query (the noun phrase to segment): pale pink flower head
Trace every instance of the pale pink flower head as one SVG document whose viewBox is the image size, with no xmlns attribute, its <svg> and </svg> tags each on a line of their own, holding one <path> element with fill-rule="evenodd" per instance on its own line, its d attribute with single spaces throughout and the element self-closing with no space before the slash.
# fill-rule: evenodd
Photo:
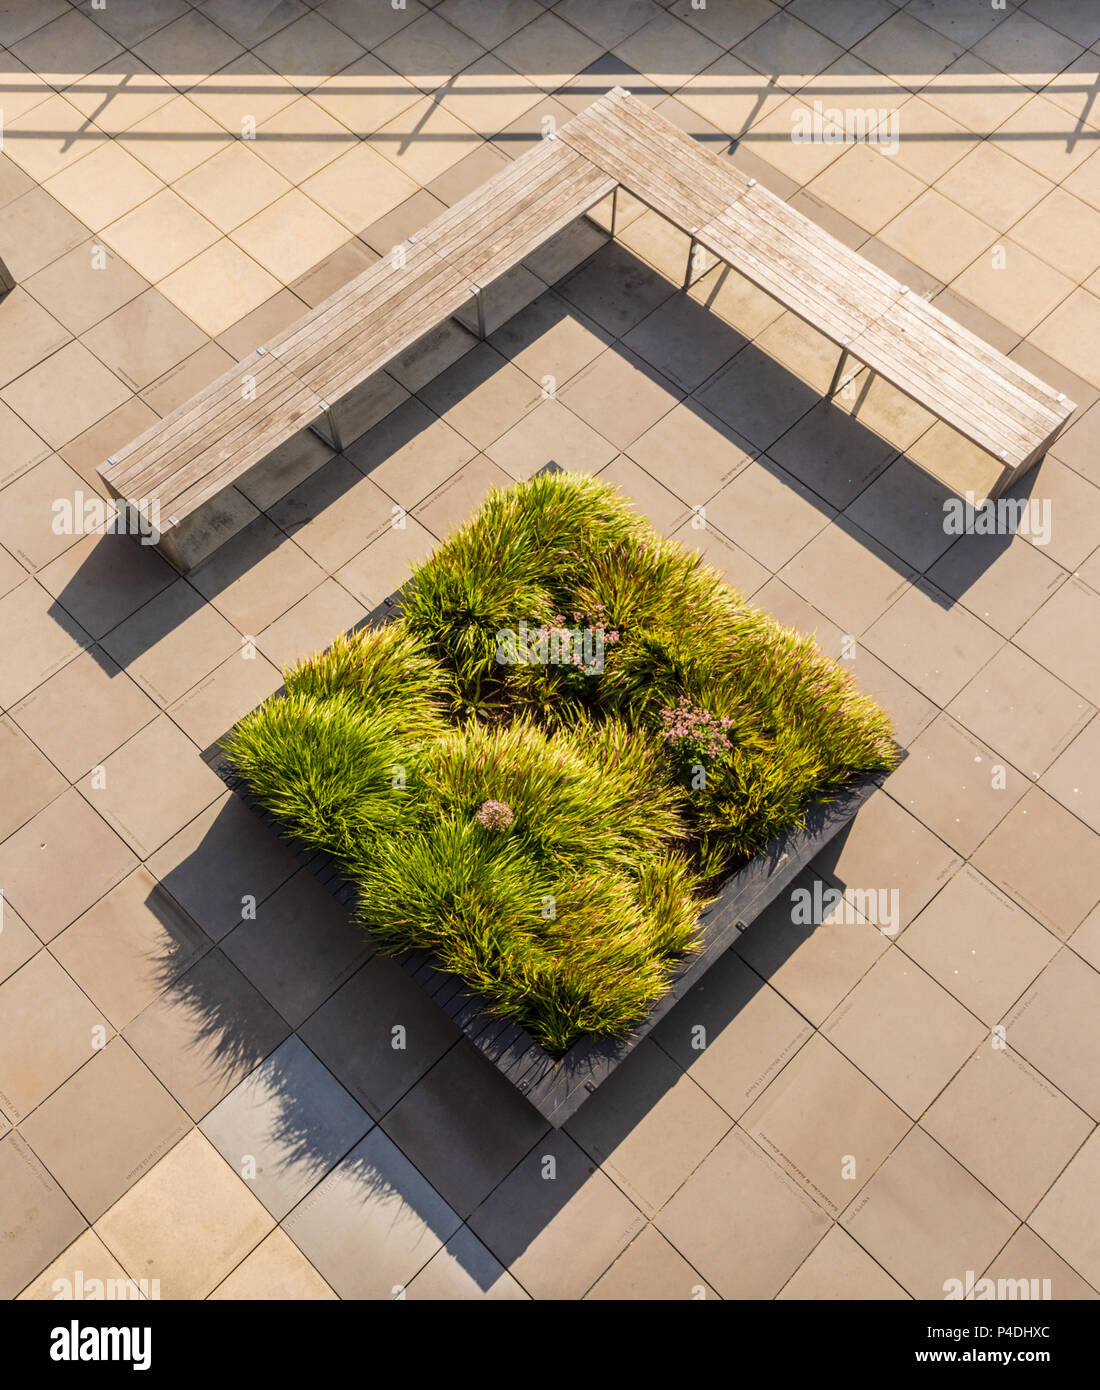
<svg viewBox="0 0 1100 1390">
<path fill-rule="evenodd" d="M 514 821 L 514 815 L 510 807 L 504 802 L 490 799 L 483 803 L 475 814 L 475 818 L 482 827 L 492 831 L 502 831 L 509 827 Z"/>
</svg>

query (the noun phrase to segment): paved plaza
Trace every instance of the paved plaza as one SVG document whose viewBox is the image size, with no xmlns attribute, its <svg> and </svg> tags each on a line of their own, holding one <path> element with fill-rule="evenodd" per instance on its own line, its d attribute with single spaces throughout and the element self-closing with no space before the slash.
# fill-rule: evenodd
<svg viewBox="0 0 1100 1390">
<path fill-rule="evenodd" d="M 0 0 L 0 255 L 14 279 L 0 321 L 0 1297 L 49 1300 L 62 1280 L 134 1279 L 166 1299 L 943 1299 L 952 1279 L 1049 1280 L 1053 1299 L 1098 1298 L 1100 1267 L 1100 10 L 1094 0 L 672 0 L 105 0 Z M 281 669 L 364 619 L 486 494 L 552 464 L 615 482 L 662 532 L 700 550 L 752 603 L 819 640 L 890 713 L 909 758 L 795 886 L 847 890 L 823 924 L 803 923 L 788 889 L 561 1130 L 554 1131 L 207 768 L 200 754 L 281 683 Z M 982 488 L 989 460 L 933 416 L 866 371 L 826 401 L 840 349 L 720 264 L 682 292 L 687 238 L 626 196 L 615 242 L 582 221 L 530 259 L 512 281 L 523 307 L 484 339 L 451 320 L 387 372 L 380 421 L 338 453 L 305 433 L 237 485 L 256 515 L 243 532 L 184 577 L 135 538 L 107 532 L 100 463 L 613 86 L 620 85 L 1071 399 L 1079 410 L 1040 466 L 1011 487 L 1000 534 L 960 534 L 949 500 Z"/>
</svg>

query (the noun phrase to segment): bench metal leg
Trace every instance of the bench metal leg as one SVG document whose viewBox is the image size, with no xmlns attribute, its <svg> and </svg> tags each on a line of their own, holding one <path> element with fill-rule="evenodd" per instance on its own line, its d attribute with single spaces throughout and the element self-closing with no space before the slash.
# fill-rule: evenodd
<svg viewBox="0 0 1100 1390">
<path fill-rule="evenodd" d="M 344 445 L 339 429 L 336 424 L 332 408 L 326 404 L 323 417 L 327 428 L 327 433 L 318 427 L 319 422 L 315 421 L 309 426 L 310 430 L 339 453 L 343 453 Z"/>
<path fill-rule="evenodd" d="M 843 369 L 848 356 L 847 341 L 845 340 L 841 345 L 841 352 L 830 385 L 826 394 L 830 398 L 835 394 L 839 387 Z"/>
<path fill-rule="evenodd" d="M 690 288 L 692 282 L 697 243 L 695 236 L 691 234 L 684 280 L 682 289 L 686 291 Z"/>
<path fill-rule="evenodd" d="M 479 338 L 484 340 L 486 336 L 486 327 L 483 296 L 483 292 L 475 287 L 475 298 L 477 318 L 477 330 Z"/>
<path fill-rule="evenodd" d="M 617 183 L 613 190 L 612 195 L 610 223 L 610 238 L 614 240 L 616 229 L 618 206 L 619 185 Z"/>
</svg>

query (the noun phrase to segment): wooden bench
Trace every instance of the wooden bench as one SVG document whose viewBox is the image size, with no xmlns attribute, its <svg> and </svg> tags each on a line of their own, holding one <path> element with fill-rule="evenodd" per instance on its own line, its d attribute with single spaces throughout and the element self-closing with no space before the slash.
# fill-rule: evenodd
<svg viewBox="0 0 1100 1390">
<path fill-rule="evenodd" d="M 110 495 L 149 514 L 159 530 L 159 549 L 184 572 L 258 514 L 237 484 L 301 431 L 311 428 L 337 450 L 372 424 L 371 396 L 387 367 L 450 317 L 468 322 L 486 336 L 486 295 L 548 242 L 611 195 L 610 234 L 614 237 L 620 187 L 689 236 L 684 287 L 694 281 L 698 248 L 734 269 L 841 347 L 830 393 L 840 388 L 849 358 L 883 377 L 993 457 L 999 472 L 987 496 L 995 497 L 1040 458 L 1075 409 L 1072 402 L 964 328 L 625 91 L 617 87 L 384 257 L 112 457 L 99 470 Z M 533 277 L 530 299 L 544 287 Z"/>
</svg>

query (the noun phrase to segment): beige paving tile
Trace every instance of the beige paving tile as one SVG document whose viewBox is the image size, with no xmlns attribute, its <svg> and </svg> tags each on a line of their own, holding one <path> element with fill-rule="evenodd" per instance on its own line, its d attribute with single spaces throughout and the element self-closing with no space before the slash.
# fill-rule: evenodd
<svg viewBox="0 0 1100 1390">
<path fill-rule="evenodd" d="M 4 930 L 0 938 L 0 981 L 8 979 L 40 950 L 41 944 L 39 940 L 9 904 L 4 903 Z"/>
<path fill-rule="evenodd" d="M 209 335 L 217 336 L 268 299 L 279 289 L 281 282 L 228 239 L 223 238 L 160 282 L 159 290 Z"/>
<path fill-rule="evenodd" d="M 948 1279 L 965 1280 L 967 1270 L 984 1269 L 1018 1224 L 1009 1211 L 919 1127 L 913 1128 L 842 1219 L 841 1224 L 914 1298 L 939 1299 L 949 1290 Z"/>
<path fill-rule="evenodd" d="M 731 1118 L 653 1042 L 645 1040 L 600 1091 L 599 1099 L 583 1108 L 568 1124 L 569 1133 L 646 1215 L 652 1218 L 729 1130 Z"/>
<path fill-rule="evenodd" d="M 903 1300 L 909 1296 L 840 1226 L 834 1226 L 810 1254 L 777 1296 L 781 1300 Z"/>
<path fill-rule="evenodd" d="M 1047 1082 L 1009 1047 L 998 1048 L 987 1042 L 948 1085 L 924 1116 L 921 1125 L 953 1156 L 1022 1219 L 1026 1217 L 1094 1127 L 1091 1119 Z"/>
<path fill-rule="evenodd" d="M 929 571 L 929 579 L 939 588 L 956 599 L 984 622 L 1006 637 L 1011 637 L 1065 579 L 1064 571 L 1040 548 L 1019 537 L 987 536 L 965 536 L 955 543 Z"/>
<path fill-rule="evenodd" d="M 1033 1214 L 1029 1225 L 1082 1276 L 1095 1287 L 1100 1281 L 1100 1245 L 1094 1220 L 1081 1218 L 1094 1214 L 1100 1154 L 1100 1143 L 1096 1131 L 1075 1157 Z"/>
<path fill-rule="evenodd" d="M 299 190 L 292 190 L 265 209 L 236 228 L 232 235 L 235 242 L 278 281 L 291 282 L 348 240 L 348 230 Z"/>
<path fill-rule="evenodd" d="M 1028 778 L 1038 778 L 1084 727 L 1093 714 L 1093 707 L 1017 648 L 1007 644 L 949 705 L 953 715 L 974 733 L 984 737 L 999 754 L 1010 759 Z"/>
<path fill-rule="evenodd" d="M 47 952 L 41 951 L 0 986 L 0 1108 L 11 1121 L 20 1122 L 49 1095 L 96 1054 L 97 1034 L 109 1036 L 112 1031 L 99 1011 Z"/>
<path fill-rule="evenodd" d="M 1067 36 L 1021 10 L 1013 13 L 975 45 L 973 52 L 1003 72 L 1011 73 L 1016 80 L 1035 89 L 1043 87 L 1080 55 L 1080 46 Z"/>
<path fill-rule="evenodd" d="M 367 611 L 371 611 L 405 584 L 411 577 L 413 565 L 424 562 L 435 547 L 436 538 L 412 518 L 408 518 L 405 527 L 385 531 L 336 572 L 336 580 L 360 602 Z"/>
<path fill-rule="evenodd" d="M 417 185 L 368 145 L 359 143 L 303 183 L 301 191 L 352 233 L 362 232 L 417 191 Z"/>
<path fill-rule="evenodd" d="M 652 1037 L 733 1119 L 741 1115 L 813 1032 L 811 1026 L 782 997 L 736 957 L 727 954 L 714 964 L 701 982 L 657 1026 Z"/>
<path fill-rule="evenodd" d="M 23 1125 L 24 1135 L 88 1220 L 95 1220 L 192 1127 L 189 1119 L 121 1038 L 115 1038 L 33 1112 Z"/>
<path fill-rule="evenodd" d="M 910 746 L 909 757 L 890 779 L 890 795 L 961 854 L 971 854 L 1026 791 L 1029 782 L 1014 769 L 998 762 L 995 754 L 955 720 L 945 714 L 938 717 Z"/>
<path fill-rule="evenodd" d="M 298 184 L 355 145 L 355 138 L 340 122 L 309 97 L 301 97 L 260 124 L 256 130 L 255 151 L 270 165 L 292 183 Z"/>
<path fill-rule="evenodd" d="M 395 520 L 394 503 L 373 479 L 366 478 L 344 458 L 335 458 L 271 507 L 271 520 L 295 540 L 295 544 L 329 573 L 351 558 L 366 544 L 390 528 Z"/>
<path fill-rule="evenodd" d="M 38 580 L 58 601 L 51 613 L 58 620 L 62 611 L 73 616 L 94 637 L 101 637 L 166 587 L 176 574 L 154 550 L 120 534 L 100 533 L 85 536 L 37 573 Z"/>
<path fill-rule="evenodd" d="M 1013 227 L 1013 239 L 1076 282 L 1087 278 L 1100 264 L 1100 213 L 1060 187 L 1051 191 Z"/>
<path fill-rule="evenodd" d="M 68 344 L 3 389 L 3 400 L 51 446 L 59 449 L 126 400 L 128 393 L 122 383 L 81 344 L 74 342 Z"/>
<path fill-rule="evenodd" d="M 54 1300 L 58 1298 L 92 1296 L 97 1293 L 104 1294 L 108 1288 L 129 1290 L 129 1277 L 95 1233 L 89 1227 L 31 1282 L 18 1297 L 22 1300 Z"/>
<path fill-rule="evenodd" d="M 853 636 L 860 634 L 898 597 L 914 577 L 913 572 L 870 536 L 845 518 L 835 518 L 833 524 L 823 527 L 779 572 L 780 578 Z"/>
<path fill-rule="evenodd" d="M 53 197 L 94 231 L 99 231 L 162 189 L 161 181 L 115 142 L 111 141 L 100 146 L 80 160 L 47 180 L 44 186 Z"/>
<path fill-rule="evenodd" d="M 841 56 L 841 49 L 817 30 L 804 23 L 789 12 L 784 11 L 769 19 L 737 45 L 738 56 L 773 79 L 776 84 L 793 91 L 801 88 L 815 75 Z"/>
<path fill-rule="evenodd" d="M 533 10 L 530 22 L 517 29 L 495 47 L 495 55 L 541 90 L 548 92 L 555 91 L 601 55 L 600 46 L 572 25 L 565 22 L 553 12 Z M 479 7 L 478 14 L 485 14 L 484 7 Z M 465 0 L 467 10 L 471 9 L 469 0 Z"/>
<path fill-rule="evenodd" d="M 1003 233 L 1048 194 L 1053 186 L 1044 176 L 1012 157 L 1011 151 L 984 141 L 967 153 L 934 183 L 936 190 Z"/>
<path fill-rule="evenodd" d="M 984 1026 L 900 951 L 888 951 L 856 986 L 821 1028 L 828 1039 L 913 1118 L 918 1118 L 985 1036 Z"/>
<path fill-rule="evenodd" d="M 242 52 L 241 45 L 225 30 L 196 10 L 192 9 L 135 46 L 134 52 L 155 71 L 166 77 L 180 90 L 185 90 L 223 67 Z"/>
<path fill-rule="evenodd" d="M 461 1227 L 461 1221 L 378 1126 L 291 1212 L 283 1227 L 339 1296 L 346 1298 L 392 1299 Z"/>
<path fill-rule="evenodd" d="M 198 1131 L 191 1131 L 98 1221 L 96 1231 L 133 1277 L 159 1278 L 162 1298 L 203 1298 L 255 1247 L 274 1224 L 268 1213 Z"/>
<path fill-rule="evenodd" d="M 767 78 L 730 52 L 720 57 L 707 68 L 692 76 L 677 94 L 677 99 L 732 138 L 740 138 L 752 123 L 770 114 L 787 100 L 785 94 L 774 87 Z"/>
<path fill-rule="evenodd" d="M 459 160 L 479 147 L 479 137 L 444 108 L 426 96 L 406 106 L 402 97 L 402 108 L 373 131 L 372 144 L 392 163 L 408 177 L 421 184 L 426 184 L 438 177 Z"/>
<path fill-rule="evenodd" d="M 56 454 L 26 471 L 0 492 L 0 540 L 29 572 L 45 565 L 73 544 L 74 532 L 66 513 L 58 509 L 57 504 L 69 503 L 70 512 L 75 505 L 79 517 L 81 508 L 78 498 L 81 482 L 79 476 Z"/>
<path fill-rule="evenodd" d="M 991 138 L 997 144 L 1005 148 L 1014 156 L 1056 183 L 1060 183 L 1088 158 L 1092 151 L 1092 142 L 1073 138 L 1078 126 L 1072 114 L 1039 94 L 1031 98 L 996 129 Z"/>
<path fill-rule="evenodd" d="M 1094 208 L 1100 208 L 1100 159 L 1098 150 L 1087 159 L 1065 179 L 1064 186 L 1069 192 L 1086 202 Z"/>
<path fill-rule="evenodd" d="M 809 139 L 801 133 L 814 130 L 814 114 L 812 106 L 793 96 L 753 123 L 742 139 L 743 146 L 797 184 L 807 185 L 847 151 L 843 143 Z M 689 88 L 684 99 L 691 104 Z"/>
<path fill-rule="evenodd" d="M 418 398 L 412 397 L 346 448 L 346 457 L 389 496 L 407 508 L 415 505 L 450 477 L 476 453 L 475 447 L 445 421 L 436 416 Z"/>
<path fill-rule="evenodd" d="M 358 137 L 366 137 L 422 99 L 416 86 L 368 52 L 313 90 L 311 94 L 313 101 Z"/>
<path fill-rule="evenodd" d="M 103 897 L 53 941 L 52 953 L 116 1028 L 125 1027 L 209 947 L 209 940 L 158 884 L 155 878 L 142 866 Z"/>
<path fill-rule="evenodd" d="M 971 866 L 967 865 L 942 889 L 904 933 L 900 943 L 904 951 L 979 1018 L 990 1026 L 1000 1020 L 1058 950 L 1058 940 Z"/>
<path fill-rule="evenodd" d="M 108 135 L 115 137 L 175 97 L 177 90 L 133 53 L 123 50 L 102 65 L 66 87 L 64 93 L 66 99 L 80 110 Z M 105 12 L 99 12 L 97 18 L 102 18 Z"/>
<path fill-rule="evenodd" d="M 573 471 L 598 472 L 618 454 L 617 448 L 556 400 L 545 400 L 486 449 L 487 455 L 513 478 L 529 478 L 552 462 Z"/>
<path fill-rule="evenodd" d="M 718 1297 L 692 1267 L 651 1224 L 642 1231 L 585 1295 L 585 1299 L 613 1301 L 669 1301 Z"/>
<path fill-rule="evenodd" d="M 1100 907 L 1097 907 L 1085 920 L 1070 938 L 1070 944 L 1074 950 L 1095 968 L 1100 970 Z"/>
<path fill-rule="evenodd" d="M 951 283 L 954 291 L 995 317 L 1021 335 L 1029 334 L 1073 291 L 1074 282 L 1014 241 L 1007 238 L 983 253 Z"/>
<path fill-rule="evenodd" d="M 123 137 L 128 150 L 164 182 L 170 184 L 227 146 L 230 139 L 221 127 L 187 97 L 181 95 L 164 105 L 129 129 Z"/>
<path fill-rule="evenodd" d="M 199 757 L 193 744 L 166 715 L 161 715 L 125 743 L 79 784 L 80 790 L 94 808 L 144 860 L 220 795 L 223 784 Z"/>
<path fill-rule="evenodd" d="M 144 204 L 104 229 L 102 239 L 148 280 L 157 281 L 197 255 L 218 240 L 218 228 L 181 199 L 174 190 L 165 189 Z"/>
<path fill-rule="evenodd" d="M 376 253 L 356 237 L 348 241 L 325 257 L 312 269 L 292 282 L 291 288 L 295 294 L 312 307 L 317 305 L 342 288 L 378 259 Z"/>
<path fill-rule="evenodd" d="M 716 1148 L 656 1218 L 657 1228 L 724 1298 L 773 1298 L 829 1228 L 829 1218 L 741 1129 L 734 1129 Z"/>
<path fill-rule="evenodd" d="M 1096 365 L 1096 349 L 1100 333 L 1100 298 L 1079 287 L 1071 293 L 1030 336 L 1030 341 L 1094 385 L 1100 384 L 1100 370 Z"/>
<path fill-rule="evenodd" d="M 845 1208 L 910 1127 L 910 1119 L 820 1035 L 813 1036 L 741 1119 L 741 1125 L 828 1214 L 835 1216 Z"/>
<path fill-rule="evenodd" d="M 290 186 L 282 176 L 243 143 L 236 143 L 199 166 L 176 182 L 174 192 L 193 206 L 208 221 L 223 232 L 229 232 L 259 212 L 287 192 Z M 195 251 L 204 249 L 216 238 L 209 236 Z"/>
<path fill-rule="evenodd" d="M 104 652 L 96 651 L 78 656 L 12 708 L 11 716 L 69 779 L 77 778 L 119 746 L 128 737 L 157 714 L 156 707 Z"/>
<path fill-rule="evenodd" d="M 259 517 L 235 537 L 234 545 L 217 551 L 193 571 L 191 581 L 241 633 L 254 634 L 278 617 L 324 578 L 324 573 L 307 555 L 264 517 Z"/>
<path fill-rule="evenodd" d="M 366 616 L 366 609 L 334 580 L 328 579 L 257 635 L 257 648 L 281 670 L 329 646 L 335 636 L 352 628 Z"/>
<path fill-rule="evenodd" d="M 1034 985 L 1004 1020 L 1008 1045 L 1040 1071 L 1045 1078 L 1095 1119 L 1100 1108 L 1100 1080 L 1097 1069 L 1097 1055 L 1100 1049 L 1094 1026 L 1095 1012 L 1100 996 L 1100 975 L 1075 953 L 1064 949 L 1048 964 Z"/>
<path fill-rule="evenodd" d="M 441 107 L 470 129 L 486 137 L 497 133 L 518 119 L 541 99 L 539 89 L 493 54 L 483 54 L 447 80 L 445 92 L 438 99 Z"/>
<path fill-rule="evenodd" d="M 2 775 L 3 813 L 0 817 L 0 835 L 5 837 L 25 823 L 66 788 L 65 780 L 37 745 L 7 715 L 0 719 L 0 748 L 3 752 Z"/>
<path fill-rule="evenodd" d="M 423 388 L 420 394 L 425 403 L 455 430 L 479 449 L 485 449 L 540 404 L 541 392 L 531 379 L 487 345 L 480 345 Z M 562 399 L 565 404 L 571 404 L 563 392 Z"/>
<path fill-rule="evenodd" d="M 868 629 L 863 638 L 870 650 L 937 703 L 946 705 L 1003 644 L 994 632 L 958 606 L 949 606 L 933 587 L 922 580 L 908 588 L 891 608 Z"/>
<path fill-rule="evenodd" d="M 1015 638 L 1016 644 L 1093 704 L 1100 702 L 1100 655 L 1093 644 L 1080 642 L 1080 634 L 1094 630 L 1100 611 L 1100 595 L 1077 578 L 1072 577 L 1059 588 L 1024 626 Z"/>
<path fill-rule="evenodd" d="M 449 1050 L 384 1116 L 383 1128 L 459 1216 L 467 1216 L 489 1195 L 547 1132 L 547 1124 L 510 1083 L 465 1040 Z"/>
<path fill-rule="evenodd" d="M 1094 830 L 1100 832 L 1100 805 L 1094 780 L 1083 774 L 1084 770 L 1097 766 L 1097 757 L 1100 752 L 1100 722 L 1094 717 L 1083 731 L 1051 766 L 1041 780 L 1042 787 Z"/>
<path fill-rule="evenodd" d="M 898 13 L 887 20 L 854 46 L 853 52 L 883 73 L 898 74 L 898 80 L 914 90 L 921 88 L 963 52 L 966 45 L 941 33 L 907 13 Z"/>
<path fill-rule="evenodd" d="M 881 230 L 880 236 L 885 243 L 947 284 L 994 241 L 993 229 L 930 188 Z"/>
<path fill-rule="evenodd" d="M 298 91 L 286 78 L 250 52 L 245 52 L 189 89 L 188 95 L 195 105 L 237 140 L 255 141 L 258 126 L 287 107 L 297 99 Z"/>
<path fill-rule="evenodd" d="M 103 646 L 153 698 L 164 705 L 178 698 L 240 646 L 240 635 L 181 578 L 173 583 L 104 638 Z"/>
<path fill-rule="evenodd" d="M 13 120 L 45 102 L 54 94 L 51 88 L 34 72 L 7 50 L 5 54 L 5 112 L 8 120 Z M 9 174 L 15 168 L 5 158 L 5 167 Z M 20 192 L 31 185 L 29 179 L 25 185 L 20 181 Z"/>
<path fill-rule="evenodd" d="M 927 102 L 979 136 L 987 137 L 1023 107 L 1029 99 L 1028 89 L 1010 75 L 990 65 L 971 52 L 956 60 L 922 89 L 921 95 Z"/>
<path fill-rule="evenodd" d="M 997 1281 L 1006 1280 L 1006 1290 L 1023 1287 L 1017 1282 L 1026 1278 L 1029 1295 L 1035 1286 L 1032 1281 L 1037 1281 L 1037 1295 L 1046 1296 L 1047 1290 L 1043 1280 L 1050 1280 L 1049 1297 L 1057 1300 L 1078 1299 L 1095 1300 L 1098 1296 L 1095 1290 L 1026 1225 L 1021 1227 L 986 1271 L 986 1276 Z"/>
<path fill-rule="evenodd" d="M 189 354 L 148 386 L 141 393 L 141 402 L 150 406 L 162 418 L 190 399 L 236 364 L 237 359 L 213 341 L 205 340 L 198 350 Z"/>
<path fill-rule="evenodd" d="M 169 708 L 168 713 L 200 749 L 208 749 L 241 718 L 274 692 L 281 684 L 280 671 L 256 652 L 249 660 L 244 655 L 245 649 L 230 657 Z"/>
<path fill-rule="evenodd" d="M 23 473 L 48 457 L 51 451 L 48 445 L 5 404 L 0 400 L 0 456 L 3 460 L 0 481 L 5 486 Z M 5 566 L 4 593 L 23 577 L 22 571 L 18 573 Z"/>
<path fill-rule="evenodd" d="M 0 706 L 9 707 L 53 674 L 90 644 L 90 639 L 80 626 L 58 607 L 44 588 L 34 580 L 28 579 L 0 599 L 0 624 L 7 635 L 6 648 L 0 656 Z"/>
<path fill-rule="evenodd" d="M 236 1267 L 208 1297 L 212 1300 L 250 1301 L 255 1300 L 305 1301 L 334 1300 L 337 1296 L 281 1228 L 276 1228 Z"/>
<path fill-rule="evenodd" d="M 473 1215 L 469 1224 L 474 1232 L 534 1298 L 580 1298 L 645 1225 L 638 1210 L 584 1154 L 565 1133 L 558 1130 L 542 1139 Z M 547 1156 L 554 1161 L 555 1180 L 543 1180 Z"/>
<path fill-rule="evenodd" d="M 922 192 L 925 185 L 903 167 L 900 159 L 892 159 L 866 144 L 854 144 L 807 185 L 808 191 L 870 233 L 876 233 Z"/>
<path fill-rule="evenodd" d="M 688 401 L 674 407 L 629 446 L 630 457 L 683 501 L 694 507 L 705 503 L 744 469 L 755 451 L 736 432 L 695 402 Z"/>
<path fill-rule="evenodd" d="M 85 1224 L 79 1213 L 18 1133 L 9 1133 L 0 1143 L 0 1203 L 6 1230 L 12 1233 L 0 1279 L 0 1292 L 6 1298 L 12 1298 L 44 1269 L 79 1235 Z"/>
<path fill-rule="evenodd" d="M 1100 523 L 1100 490 L 1089 480 L 1086 470 L 1077 468 L 1077 457 L 1071 442 L 1059 458 L 1051 455 L 1043 459 L 1037 470 L 1013 486 L 1009 495 L 1020 500 L 1033 498 L 1040 508 L 1048 509 L 1049 525 L 1043 526 L 1041 511 L 1036 526 L 1023 521 L 1018 529 L 1032 545 L 1038 547 L 1067 570 L 1076 571 L 1095 549 L 1094 543 Z M 1082 445 L 1089 421 L 1082 420 Z"/>
<path fill-rule="evenodd" d="M 974 856 L 974 865 L 1064 941 L 1096 903 L 1095 883 L 1100 867 L 1100 838 L 1039 788 L 1031 790 Z"/>
<path fill-rule="evenodd" d="M 5 122 L 4 153 L 39 184 L 71 165 L 100 146 L 107 137 L 73 105 L 60 95 L 53 95 L 20 116 Z"/>
</svg>

